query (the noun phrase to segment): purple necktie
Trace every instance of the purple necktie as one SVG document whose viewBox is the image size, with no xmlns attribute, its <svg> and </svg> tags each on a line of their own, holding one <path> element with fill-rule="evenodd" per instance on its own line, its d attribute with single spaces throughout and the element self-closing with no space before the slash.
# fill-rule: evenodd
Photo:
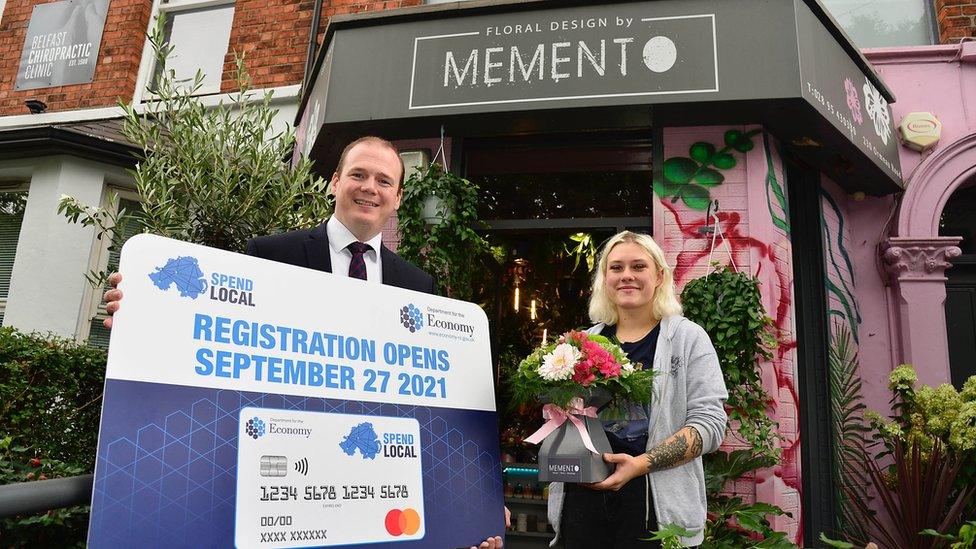
<svg viewBox="0 0 976 549">
<path fill-rule="evenodd" d="M 364 259 L 364 253 L 373 248 L 369 245 L 358 241 L 352 243 L 347 246 L 352 255 L 348 273 L 348 277 L 364 280 L 368 279 Z"/>
</svg>

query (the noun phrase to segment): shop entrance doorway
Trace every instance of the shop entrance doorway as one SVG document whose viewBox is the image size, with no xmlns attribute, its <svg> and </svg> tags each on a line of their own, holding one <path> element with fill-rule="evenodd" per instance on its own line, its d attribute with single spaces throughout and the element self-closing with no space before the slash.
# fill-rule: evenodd
<svg viewBox="0 0 976 549">
<path fill-rule="evenodd" d="M 952 384 L 960 389 L 967 378 L 976 374 L 976 182 L 971 182 L 953 193 L 943 210 L 940 222 L 940 236 L 959 236 L 963 238 L 959 245 L 963 255 L 951 260 L 953 266 L 945 271 L 947 279 L 945 309 L 949 357 Z"/>
<path fill-rule="evenodd" d="M 477 298 L 487 312 L 491 326 L 493 358 L 498 374 L 500 425 L 503 435 L 503 450 L 519 461 L 532 460 L 531 449 L 516 442 L 536 428 L 541 417 L 536 410 L 512 410 L 503 379 L 532 349 L 566 331 L 590 325 L 587 314 L 592 268 L 600 245 L 619 230 L 628 229 L 650 233 L 652 216 L 652 148 L 648 134 L 595 134 L 475 140 L 466 140 L 463 145 L 464 176 L 479 186 L 479 218 L 486 223 L 485 235 L 492 246 L 492 255 L 477 282 Z"/>
</svg>

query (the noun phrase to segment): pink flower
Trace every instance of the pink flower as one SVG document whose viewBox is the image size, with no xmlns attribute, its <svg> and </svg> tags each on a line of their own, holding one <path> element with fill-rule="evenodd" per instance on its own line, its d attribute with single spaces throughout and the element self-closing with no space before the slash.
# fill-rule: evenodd
<svg viewBox="0 0 976 549">
<path fill-rule="evenodd" d="M 589 356 L 593 356 L 599 353 L 603 353 L 605 352 L 599 344 L 594 341 L 588 339 L 582 342 L 582 349 L 585 355 Z"/>
<path fill-rule="evenodd" d="M 619 376 L 621 370 L 621 366 L 613 360 L 609 360 L 602 363 L 598 366 L 599 371 L 607 378 L 611 378 Z"/>
<path fill-rule="evenodd" d="M 859 125 L 863 123 L 863 116 L 860 103 L 858 90 L 854 85 L 850 78 L 846 78 L 844 83 L 845 87 L 846 97 L 847 104 L 851 112 L 854 119 Z"/>
<path fill-rule="evenodd" d="M 575 368 L 575 372 L 572 379 L 583 386 L 587 386 L 597 378 L 594 374 L 592 365 L 587 363 L 587 361 L 584 361 L 577 364 Z"/>
</svg>

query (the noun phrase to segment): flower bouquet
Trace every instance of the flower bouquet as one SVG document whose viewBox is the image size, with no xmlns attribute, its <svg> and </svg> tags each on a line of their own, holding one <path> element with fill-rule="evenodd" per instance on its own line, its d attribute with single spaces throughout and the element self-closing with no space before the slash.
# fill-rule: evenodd
<svg viewBox="0 0 976 549">
<path fill-rule="evenodd" d="M 602 454 L 612 450 L 597 414 L 598 410 L 611 410 L 631 404 L 647 405 L 653 390 L 653 371 L 631 363 L 622 349 L 605 337 L 580 331 L 570 331 L 558 337 L 555 342 L 538 348 L 522 361 L 510 380 L 514 401 L 518 403 L 537 401 L 544 403 L 543 418 L 548 421 L 525 441 L 535 444 L 542 443 L 539 453 L 539 480 L 544 481 L 597 482 L 606 478 L 612 471 L 612 466 L 603 461 Z"/>
</svg>

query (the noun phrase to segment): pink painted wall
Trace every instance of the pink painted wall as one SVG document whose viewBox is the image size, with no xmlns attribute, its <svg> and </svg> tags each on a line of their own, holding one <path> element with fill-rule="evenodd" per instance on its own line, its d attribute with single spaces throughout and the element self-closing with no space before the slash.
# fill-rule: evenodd
<svg viewBox="0 0 976 549">
<path fill-rule="evenodd" d="M 684 199 L 680 196 L 664 196 L 656 191 L 654 208 L 655 232 L 675 270 L 676 281 L 679 286 L 708 273 L 710 259 L 726 266 L 734 262 L 736 268 L 760 277 L 765 308 L 776 324 L 779 343 L 774 359 L 763 367 L 764 385 L 772 398 L 770 413 L 779 423 L 783 456 L 779 465 L 738 482 L 728 489 L 748 501 L 760 500 L 778 505 L 793 516 L 773 519 L 773 527 L 790 534 L 798 543 L 801 539 L 800 446 L 797 417 L 798 403 L 795 385 L 795 348 L 791 248 L 785 203 L 777 197 L 785 194 L 785 180 L 776 145 L 771 137 L 765 139 L 760 127 L 722 127 L 665 128 L 664 133 L 664 161 L 678 157 L 692 157 L 690 150 L 695 143 L 709 143 L 718 150 L 727 150 L 735 160 L 735 167 L 721 170 L 723 182 L 706 188 L 708 197 L 719 202 L 718 221 L 721 231 L 712 249 L 712 235 L 699 230 L 707 224 L 705 211 L 700 201 Z M 752 135 L 753 148 L 744 153 L 726 147 L 726 132 L 730 130 Z M 731 450 L 744 445 L 730 436 L 723 449 Z"/>
<path fill-rule="evenodd" d="M 938 156 L 976 132 L 976 43 L 904 48 L 864 49 L 864 54 L 894 93 L 897 101 L 891 106 L 896 125 L 909 112 L 925 111 L 933 113 L 943 124 L 941 141 L 934 149 L 921 153 L 900 146 L 900 160 L 908 191 L 904 197 L 867 197 L 857 201 L 832 184 L 824 183 L 847 216 L 851 236 L 849 250 L 854 266 L 854 277 L 861 316 L 859 344 L 865 402 L 870 409 L 887 411 L 890 394 L 887 388 L 887 377 L 891 370 L 906 358 L 902 342 L 908 335 L 898 321 L 899 296 L 889 283 L 881 257 L 881 247 L 888 236 L 918 236 L 919 227 L 937 217 L 948 197 L 944 191 L 948 183 L 919 177 Z M 916 334 L 916 338 L 931 341 L 945 340 L 944 327 L 933 321 L 927 325 L 932 334 Z M 944 369 L 929 368 L 933 378 L 924 380 L 930 383 L 948 382 Z M 944 351 L 929 346 L 933 361 L 941 361 Z M 976 166 L 976 153 L 969 160 L 963 159 L 959 165 Z M 916 361 L 924 361 L 926 357 L 920 357 L 916 349 L 914 356 Z M 930 187 L 924 194 L 922 186 Z"/>
<path fill-rule="evenodd" d="M 976 132 L 976 42 L 966 42 L 961 44 L 903 48 L 876 48 L 863 50 L 864 54 L 895 95 L 897 101 L 892 104 L 893 119 L 896 125 L 908 112 L 927 111 L 935 114 L 943 124 L 941 141 L 935 149 L 921 154 L 904 147 L 899 148 L 902 172 L 910 184 L 916 169 L 925 158 L 965 136 Z"/>
</svg>

